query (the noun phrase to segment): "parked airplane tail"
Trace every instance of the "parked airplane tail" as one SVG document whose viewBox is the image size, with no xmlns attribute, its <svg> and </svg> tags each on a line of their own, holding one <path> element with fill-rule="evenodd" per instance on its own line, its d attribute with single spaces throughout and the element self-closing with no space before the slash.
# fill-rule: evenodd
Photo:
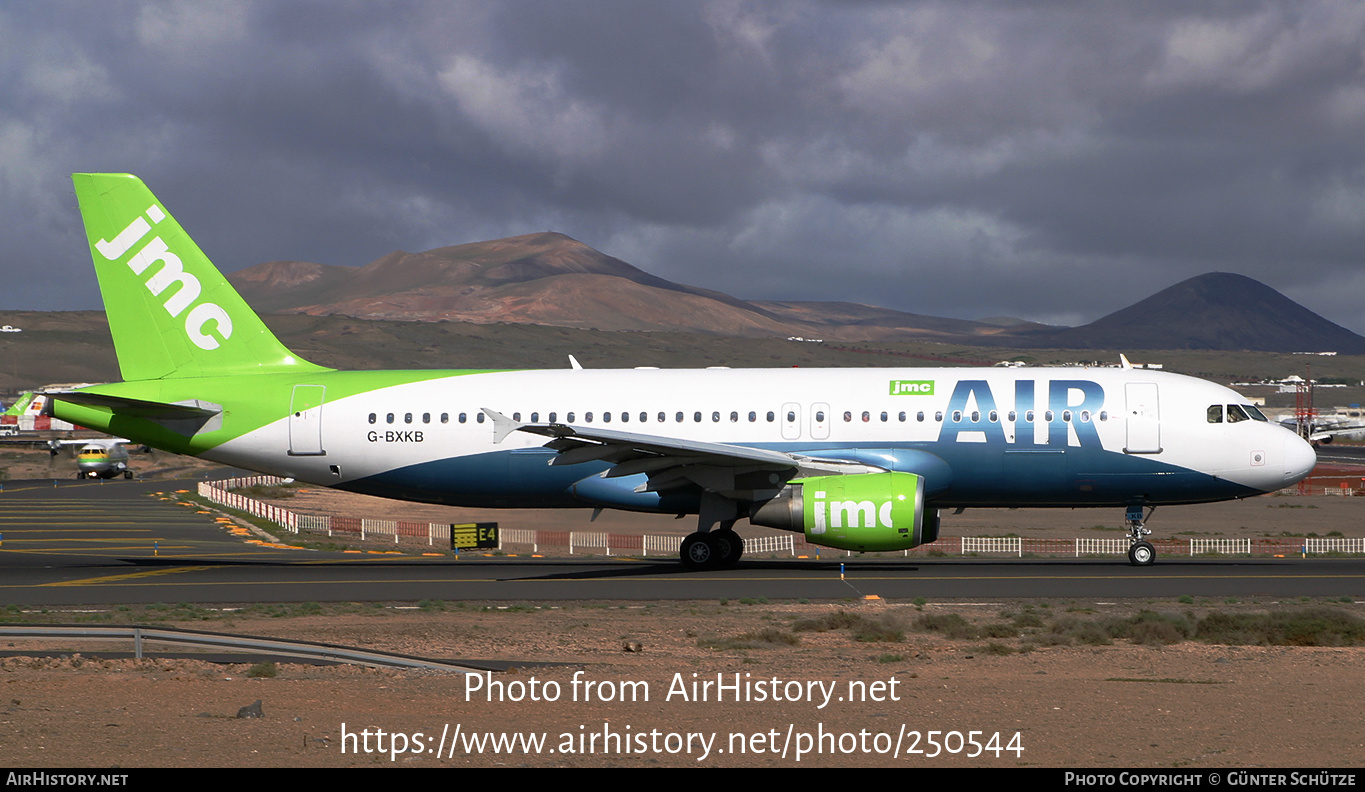
<svg viewBox="0 0 1365 792">
<path fill-rule="evenodd" d="M 35 394 L 31 392 L 26 392 L 20 398 L 15 400 L 7 410 L 3 413 L 5 416 L 16 417 L 28 414 L 35 415 L 41 413 L 42 403 L 41 399 L 35 400 Z"/>
<path fill-rule="evenodd" d="M 125 381 L 227 375 L 252 372 L 303 372 L 326 370 L 295 357 L 270 331 L 139 178 L 128 174 L 73 174 L 73 179 L 122 375 Z"/>
</svg>

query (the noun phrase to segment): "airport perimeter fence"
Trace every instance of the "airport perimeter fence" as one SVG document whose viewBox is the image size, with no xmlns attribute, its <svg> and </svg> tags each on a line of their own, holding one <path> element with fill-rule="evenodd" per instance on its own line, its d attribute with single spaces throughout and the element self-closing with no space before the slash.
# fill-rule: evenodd
<svg viewBox="0 0 1365 792">
<path fill-rule="evenodd" d="M 209 501 L 271 521 L 287 531 L 357 539 L 366 542 L 404 543 L 449 548 L 451 524 L 361 518 L 353 516 L 301 514 L 230 490 L 259 486 L 279 486 L 286 481 L 267 475 L 198 483 L 198 494 Z M 565 551 L 570 555 L 677 556 L 683 535 L 629 534 L 508 528 L 499 530 L 499 553 Z M 1039 556 L 1098 556 L 1127 554 L 1130 544 L 1127 538 L 1034 539 L 1019 537 L 947 537 L 907 550 L 879 554 L 915 557 L 978 555 Z M 1365 538 L 1315 538 L 1279 537 L 1231 539 L 1164 539 L 1151 542 L 1162 555 L 1226 555 L 1279 556 L 1329 554 L 1365 554 Z M 752 556 L 827 557 L 852 556 L 854 552 L 808 544 L 802 534 L 745 537 L 745 554 Z"/>
</svg>

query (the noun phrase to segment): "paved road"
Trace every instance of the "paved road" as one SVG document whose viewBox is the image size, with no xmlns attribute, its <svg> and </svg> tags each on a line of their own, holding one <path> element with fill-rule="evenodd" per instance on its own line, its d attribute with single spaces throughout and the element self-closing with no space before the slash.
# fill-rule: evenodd
<svg viewBox="0 0 1365 792">
<path fill-rule="evenodd" d="M 189 482 L 114 482 L 105 484 L 69 482 L 6 482 L 0 500 L 0 604 L 69 606 L 172 602 L 225 603 L 290 601 L 551 600 L 578 599 L 648 600 L 737 598 L 836 599 L 875 595 L 894 600 L 1041 597 L 1090 601 L 1123 598 L 1177 598 L 1184 595 L 1212 598 L 1365 597 L 1365 559 L 1199 560 L 1164 558 L 1151 568 L 1132 568 L 1122 561 L 938 559 L 849 561 L 841 581 L 838 561 L 752 560 L 725 572 L 685 573 L 677 563 L 643 559 L 465 559 L 354 555 L 253 547 L 230 535 L 209 517 L 150 495 L 154 492 L 192 488 Z"/>
<path fill-rule="evenodd" d="M 1319 463 L 1360 465 L 1365 464 L 1365 446 L 1334 444 L 1317 446 L 1317 455 Z"/>
</svg>

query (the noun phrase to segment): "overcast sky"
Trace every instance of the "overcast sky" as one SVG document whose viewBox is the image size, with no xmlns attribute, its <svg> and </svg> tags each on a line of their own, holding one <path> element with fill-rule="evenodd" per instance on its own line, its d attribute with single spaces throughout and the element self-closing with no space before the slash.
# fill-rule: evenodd
<svg viewBox="0 0 1365 792">
<path fill-rule="evenodd" d="M 844 299 L 959 319 L 1009 315 L 1069 325 L 1090 321 L 1185 278 L 1216 270 L 1250 275 L 1353 331 L 1365 326 L 1365 2 L 640 2 L 97 2 L 0 2 L 0 309 L 97 309 L 99 300 L 69 177 L 74 170 L 139 174 L 225 272 L 280 258 L 359 266 L 395 249 L 411 251 L 553 229 L 663 277 L 752 299 Z"/>
</svg>

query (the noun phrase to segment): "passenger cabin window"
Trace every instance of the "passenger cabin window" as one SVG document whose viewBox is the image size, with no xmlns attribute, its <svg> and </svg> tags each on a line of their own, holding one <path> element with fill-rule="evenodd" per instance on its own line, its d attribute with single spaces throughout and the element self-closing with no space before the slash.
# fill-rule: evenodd
<svg viewBox="0 0 1365 792">
<path fill-rule="evenodd" d="M 440 417 L 441 423 L 445 424 L 449 422 L 449 413 L 443 412 Z"/>
<path fill-rule="evenodd" d="M 462 412 L 458 414 L 458 422 L 462 424 L 466 423 L 467 418 L 467 414 Z"/>
<path fill-rule="evenodd" d="M 368 416 L 368 422 L 371 424 L 375 424 L 377 421 L 377 417 L 376 413 L 370 413 Z"/>
<path fill-rule="evenodd" d="M 394 423 L 395 419 L 395 415 L 392 413 L 388 413 L 386 416 L 386 422 L 390 424 Z"/>
<path fill-rule="evenodd" d="M 485 422 L 485 417 L 484 413 L 480 412 L 475 415 L 476 422 L 481 424 Z"/>
</svg>

